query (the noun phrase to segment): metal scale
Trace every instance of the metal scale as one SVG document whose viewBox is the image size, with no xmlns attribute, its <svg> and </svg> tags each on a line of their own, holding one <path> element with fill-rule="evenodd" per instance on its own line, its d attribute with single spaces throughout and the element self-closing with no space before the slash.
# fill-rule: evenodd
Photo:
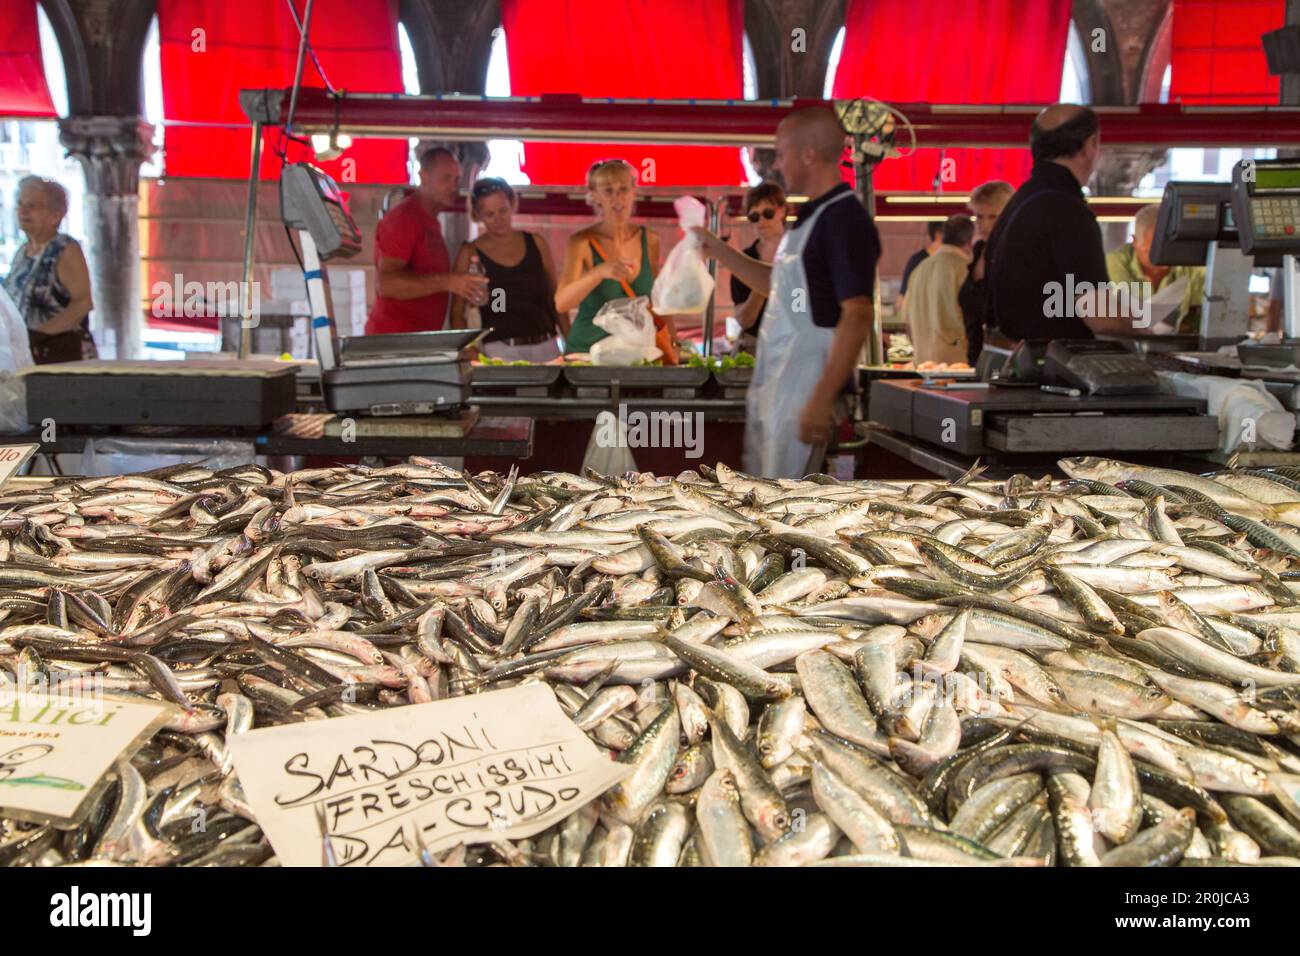
<svg viewBox="0 0 1300 956">
<path fill-rule="evenodd" d="M 1300 252 L 1300 160 L 1280 160 L 1242 162 L 1234 169 L 1232 187 L 1232 208 L 1238 227 L 1242 254 L 1253 256 L 1257 265 L 1278 264 L 1281 269 L 1284 340 L 1275 346 L 1248 344 L 1238 345 L 1238 353 L 1244 365 L 1262 365 L 1277 368 L 1300 368 L 1300 286 L 1297 282 L 1297 256 Z"/>
<path fill-rule="evenodd" d="M 307 162 L 286 166 L 281 177 L 281 216 L 288 227 L 297 231 L 302 249 L 302 263 L 312 315 L 312 334 L 321 371 L 322 390 L 327 407 L 333 412 L 383 416 L 425 415 L 454 410 L 468 404 L 470 392 L 470 364 L 466 349 L 485 333 L 479 329 L 346 337 L 336 336 L 323 261 L 354 256 L 361 250 L 361 237 L 341 191 L 329 176 Z"/>
<path fill-rule="evenodd" d="M 1234 344 L 1238 361 L 1204 354 L 1183 357 L 1204 366 L 1207 371 L 1224 370 L 1261 381 L 1288 409 L 1300 409 L 1300 299 L 1297 295 L 1297 255 L 1300 251 L 1300 160 L 1245 160 L 1237 164 L 1230 183 L 1169 183 L 1166 187 L 1151 253 L 1152 261 L 1164 265 L 1206 265 L 1200 344 L 1204 352 Z M 1279 269 L 1283 295 L 1283 340 L 1275 345 L 1244 341 L 1249 331 L 1249 282 L 1254 271 L 1265 266 Z"/>
</svg>

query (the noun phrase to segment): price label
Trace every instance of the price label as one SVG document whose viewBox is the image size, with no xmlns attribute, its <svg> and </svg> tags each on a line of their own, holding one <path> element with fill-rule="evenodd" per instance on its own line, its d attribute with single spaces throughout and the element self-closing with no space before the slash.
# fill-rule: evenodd
<svg viewBox="0 0 1300 956">
<path fill-rule="evenodd" d="M 40 448 L 40 444 L 29 444 L 25 445 L 0 446 L 0 487 L 4 486 Z"/>
<path fill-rule="evenodd" d="M 630 764 L 611 762 L 561 710 L 550 688 L 536 683 L 503 690 L 337 718 L 256 729 L 227 738 L 237 775 L 260 824 L 284 866 L 321 866 L 327 845 L 340 866 L 406 865 L 415 862 L 421 843 L 436 853 L 456 845 L 530 836 L 565 818 L 632 772 Z"/>
</svg>

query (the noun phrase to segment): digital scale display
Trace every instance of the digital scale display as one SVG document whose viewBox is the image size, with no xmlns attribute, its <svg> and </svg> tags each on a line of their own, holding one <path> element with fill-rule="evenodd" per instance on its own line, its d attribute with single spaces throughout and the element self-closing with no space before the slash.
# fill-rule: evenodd
<svg viewBox="0 0 1300 956">
<path fill-rule="evenodd" d="M 1234 167 L 1232 185 L 1232 204 L 1239 231 L 1242 253 L 1254 256 L 1269 253 L 1276 255 L 1294 254 L 1300 246 L 1300 165 L 1292 160 L 1244 160 Z"/>
<path fill-rule="evenodd" d="M 1275 167 L 1257 166 L 1255 171 L 1254 190 L 1256 194 L 1263 190 L 1300 190 L 1300 167 Z"/>
</svg>

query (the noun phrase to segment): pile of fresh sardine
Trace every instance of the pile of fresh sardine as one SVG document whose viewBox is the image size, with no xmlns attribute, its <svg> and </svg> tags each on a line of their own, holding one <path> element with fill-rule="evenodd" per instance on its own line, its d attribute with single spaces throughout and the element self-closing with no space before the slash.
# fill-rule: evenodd
<svg viewBox="0 0 1300 956">
<path fill-rule="evenodd" d="M 313 720 L 544 681 L 579 728 L 631 772 L 611 790 L 540 835 L 418 853 L 425 865 L 660 866 L 1300 865 L 1300 471 L 1230 469 L 1209 478 L 1095 458 L 1062 460 L 1066 480 L 981 481 L 977 470 L 952 483 L 753 479 L 721 465 L 674 477 L 469 474 L 420 457 L 391 468 L 337 467 L 282 474 L 251 466 L 216 472 L 189 464 L 126 477 L 71 479 L 0 495 L 0 679 L 88 686 L 175 703 L 174 719 L 113 775 L 80 827 L 0 820 L 0 864 L 25 865 L 108 862 L 162 865 L 264 865 L 276 862 L 232 772 L 225 739 L 250 728 Z"/>
</svg>

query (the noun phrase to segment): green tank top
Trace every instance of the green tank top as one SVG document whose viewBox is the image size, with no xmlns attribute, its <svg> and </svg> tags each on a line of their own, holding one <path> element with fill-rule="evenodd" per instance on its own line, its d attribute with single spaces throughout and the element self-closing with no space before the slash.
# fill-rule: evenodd
<svg viewBox="0 0 1300 956">
<path fill-rule="evenodd" d="M 608 333 L 593 324 L 593 319 L 604 304 L 614 299 L 627 298 L 627 294 L 620 282 L 612 279 L 603 279 L 580 303 L 566 342 L 566 352 L 588 352 L 593 344 L 606 337 Z M 642 226 L 641 235 L 642 262 L 640 270 L 630 284 L 636 296 L 650 295 L 654 281 L 649 260 L 648 245 L 648 230 Z M 593 265 L 599 265 L 604 261 L 597 250 L 592 246 Z"/>
</svg>

